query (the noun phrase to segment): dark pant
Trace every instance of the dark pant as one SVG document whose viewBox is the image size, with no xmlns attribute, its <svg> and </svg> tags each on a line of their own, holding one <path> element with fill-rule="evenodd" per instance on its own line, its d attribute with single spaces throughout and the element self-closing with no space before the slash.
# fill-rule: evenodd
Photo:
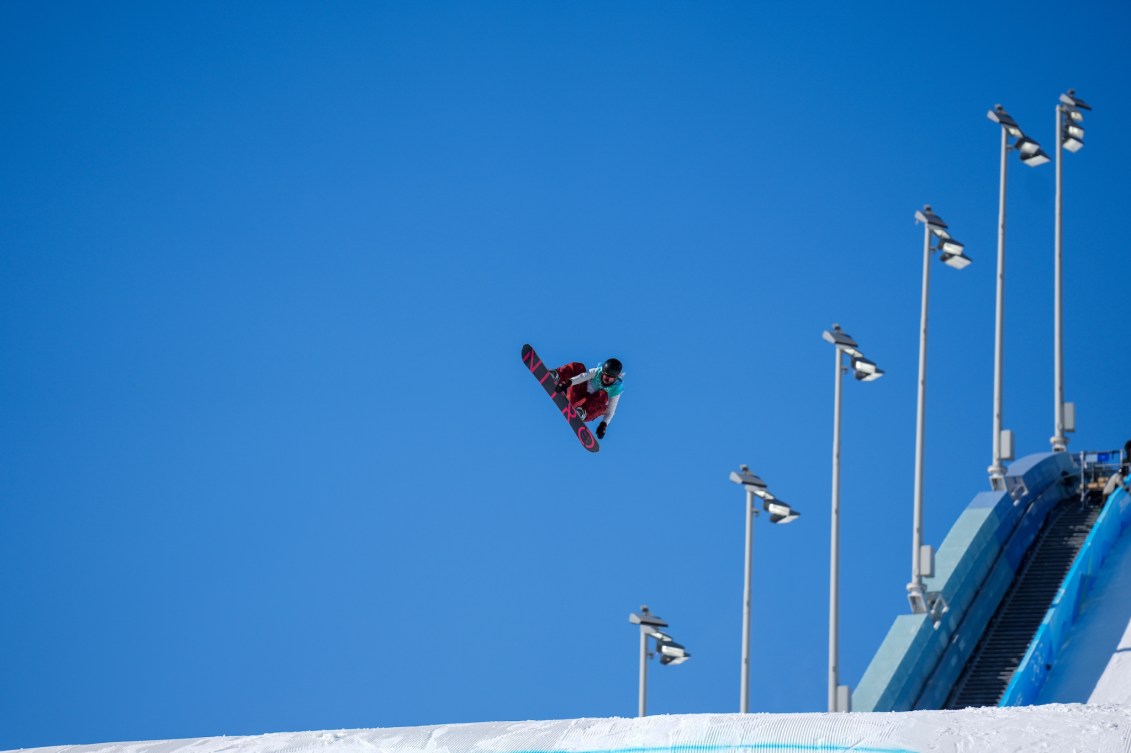
<svg viewBox="0 0 1131 753">
<path fill-rule="evenodd" d="M 604 390 L 599 390 L 593 394 L 588 391 L 588 382 L 570 386 L 566 394 L 568 402 L 573 406 L 583 408 L 586 413 L 586 421 L 591 421 L 603 415 L 608 405 L 608 393 Z M 586 366 L 580 362 L 571 362 L 558 368 L 559 379 L 571 379 L 587 371 Z"/>
</svg>

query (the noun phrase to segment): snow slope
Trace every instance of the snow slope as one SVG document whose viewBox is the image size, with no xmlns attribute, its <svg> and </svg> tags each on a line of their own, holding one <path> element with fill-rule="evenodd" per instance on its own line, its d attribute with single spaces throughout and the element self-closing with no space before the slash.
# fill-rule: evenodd
<svg viewBox="0 0 1131 753">
<path fill-rule="evenodd" d="M 852 751 L 856 753 L 941 753 L 979 751 L 1006 753 L 1037 751 L 1108 753 L 1131 751 L 1131 706 L 1066 704 L 1025 707 L 889 713 L 672 715 L 629 719 L 620 718 L 525 722 L 504 722 L 348 731 L 281 733 L 267 735 L 40 748 L 38 753 L 317 753 L 538 753 L 549 751 L 576 753 L 641 753 L 667 751 L 706 753 L 773 751 L 777 753 Z"/>
</svg>

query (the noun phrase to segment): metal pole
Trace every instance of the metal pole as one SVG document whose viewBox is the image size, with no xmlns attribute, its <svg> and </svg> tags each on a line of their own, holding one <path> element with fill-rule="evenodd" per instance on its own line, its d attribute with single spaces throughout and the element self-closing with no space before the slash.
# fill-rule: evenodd
<svg viewBox="0 0 1131 753">
<path fill-rule="evenodd" d="M 1008 145 L 1006 128 L 1002 128 L 999 210 L 996 305 L 994 387 L 993 444 L 993 463 L 988 469 L 992 489 L 1004 490 L 1004 468 L 1001 457 L 1003 401 L 1004 294 L 1007 166 L 1007 153 Z"/>
<path fill-rule="evenodd" d="M 646 688 L 647 666 L 647 636 L 643 629 L 640 632 L 640 658 L 639 681 L 638 706 L 638 716 L 643 718 L 646 714 Z"/>
<path fill-rule="evenodd" d="M 930 264 L 930 228 L 925 224 L 924 231 L 924 253 L 921 312 L 917 413 L 915 478 L 913 530 L 913 549 L 912 578 L 907 587 L 913 608 L 923 604 L 923 583 L 920 565 L 921 559 L 924 475 L 925 403 L 927 356 L 927 334 Z"/>
<path fill-rule="evenodd" d="M 839 528 L 840 444 L 840 427 L 843 362 L 841 347 L 835 347 L 836 366 L 835 377 L 834 402 L 833 454 L 831 518 L 830 575 L 829 638 L 828 695 L 828 712 L 838 711 L 836 699 L 838 683 L 838 594 Z"/>
<path fill-rule="evenodd" d="M 749 689 L 750 650 L 752 572 L 753 521 L 756 513 L 754 507 L 754 493 L 747 489 L 745 558 L 744 606 L 743 617 L 742 654 L 740 700 L 740 713 L 748 713 Z"/>
<path fill-rule="evenodd" d="M 1068 441 L 1065 433 L 1064 418 L 1063 349 L 1062 308 L 1062 183 L 1063 121 L 1064 111 L 1062 106 L 1058 104 L 1056 110 L 1056 183 L 1055 187 L 1054 316 L 1054 436 L 1049 439 L 1054 452 L 1066 452 Z"/>
</svg>

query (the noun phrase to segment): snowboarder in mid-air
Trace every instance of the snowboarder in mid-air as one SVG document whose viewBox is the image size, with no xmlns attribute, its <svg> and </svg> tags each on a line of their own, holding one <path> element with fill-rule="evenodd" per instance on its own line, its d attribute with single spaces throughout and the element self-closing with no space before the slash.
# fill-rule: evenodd
<svg viewBox="0 0 1131 753">
<path fill-rule="evenodd" d="M 555 392 L 565 394 L 569 404 L 579 415 L 583 421 L 592 421 L 601 418 L 595 433 L 599 439 L 603 439 L 614 414 L 623 389 L 623 372 L 621 362 L 615 358 L 608 358 L 601 366 L 589 369 L 581 362 L 571 362 L 549 372 L 550 377 L 556 380 Z"/>
</svg>

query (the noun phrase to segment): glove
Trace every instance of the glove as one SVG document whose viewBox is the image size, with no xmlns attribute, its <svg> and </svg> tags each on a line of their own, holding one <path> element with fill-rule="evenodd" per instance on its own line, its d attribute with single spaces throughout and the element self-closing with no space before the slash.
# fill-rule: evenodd
<svg viewBox="0 0 1131 753">
<path fill-rule="evenodd" d="M 562 379 L 555 385 L 555 393 L 563 393 L 567 391 L 570 385 L 570 380 L 566 379 Z"/>
<path fill-rule="evenodd" d="M 603 439 L 605 435 L 607 428 L 607 421 L 602 421 L 598 426 L 596 430 L 596 435 L 599 439 Z"/>
</svg>

